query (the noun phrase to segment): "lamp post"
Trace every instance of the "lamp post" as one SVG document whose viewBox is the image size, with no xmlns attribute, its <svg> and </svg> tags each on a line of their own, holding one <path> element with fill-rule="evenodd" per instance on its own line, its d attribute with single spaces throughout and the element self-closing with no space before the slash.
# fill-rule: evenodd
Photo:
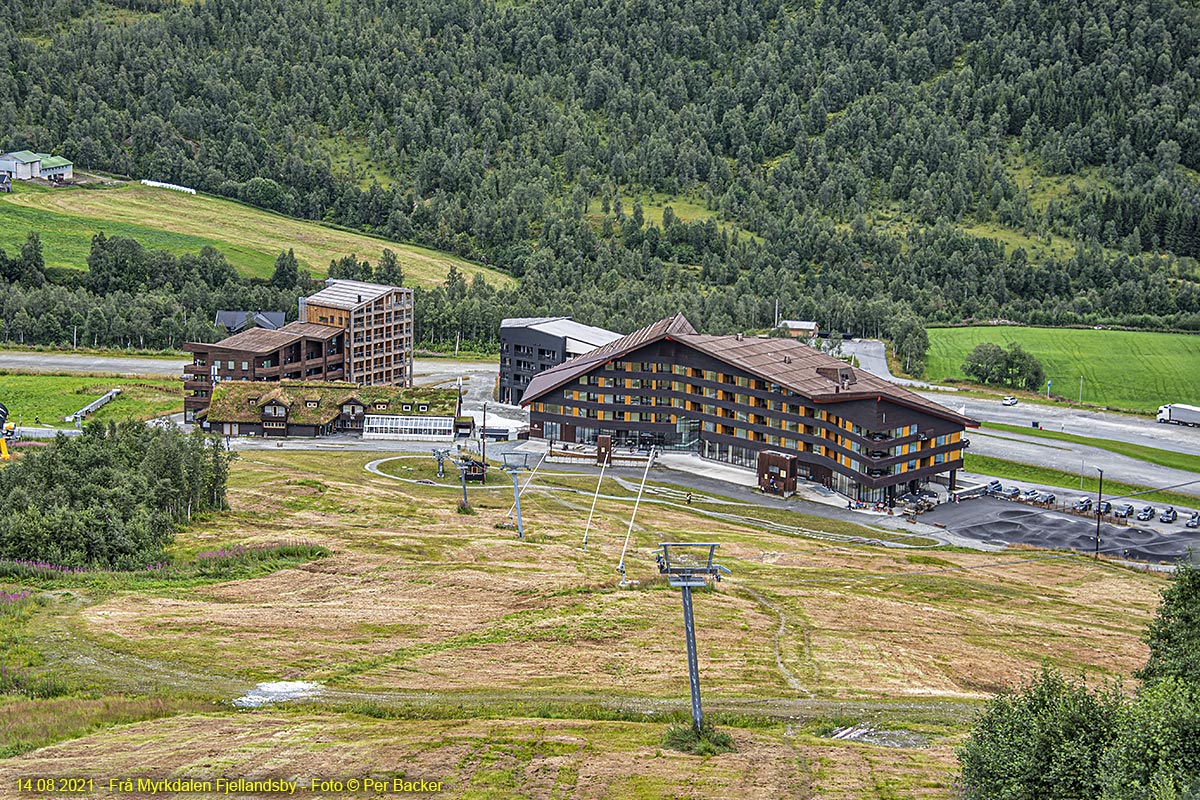
<svg viewBox="0 0 1200 800">
<path fill-rule="evenodd" d="M 1103 479 L 1103 469 L 1097 468 L 1099 475 L 1099 483 L 1096 507 L 1096 525 L 1095 544 L 1094 559 L 1098 559 L 1098 555 L 1100 540 L 1102 514 L 1100 508 L 1102 499 Z"/>
<path fill-rule="evenodd" d="M 1083 380 L 1083 376 L 1080 376 L 1079 395 L 1079 405 L 1082 405 L 1082 398 Z"/>
</svg>

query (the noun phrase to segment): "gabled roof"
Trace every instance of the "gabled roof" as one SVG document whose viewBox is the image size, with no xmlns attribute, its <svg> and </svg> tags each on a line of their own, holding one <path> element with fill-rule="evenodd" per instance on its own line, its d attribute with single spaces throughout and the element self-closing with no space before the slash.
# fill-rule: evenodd
<svg viewBox="0 0 1200 800">
<path fill-rule="evenodd" d="M 189 352 L 214 348 L 248 352 L 256 354 L 268 354 L 306 338 L 327 341 L 343 333 L 344 329 L 339 327 L 296 321 L 276 330 L 265 328 L 250 328 L 213 344 L 186 343 L 184 349 Z"/>
<path fill-rule="evenodd" d="M 681 313 L 671 316 L 595 349 L 572 360 L 537 375 L 532 379 L 523 396 L 522 405 L 526 405 L 538 396 L 586 373 L 596 366 L 620 357 L 644 345 L 670 335 L 695 334 L 695 330 Z"/>
<path fill-rule="evenodd" d="M 327 279 L 325 288 L 306 298 L 308 304 L 352 310 L 365 303 L 371 302 L 399 287 L 357 281 L 337 279 Z"/>
<path fill-rule="evenodd" d="M 6 157 L 21 163 L 33 163 L 41 160 L 40 156 L 37 154 L 27 150 L 20 151 L 15 151 L 6 154 Z"/>
<path fill-rule="evenodd" d="M 44 154 L 36 154 L 41 162 L 41 169 L 45 170 L 73 166 L 73 162 L 63 157 Z"/>
<path fill-rule="evenodd" d="M 293 343 L 301 337 L 297 333 L 280 330 L 272 330 L 261 328 L 253 328 L 241 332 L 213 344 L 210 347 L 251 352 L 258 354 L 266 354 Z"/>
<path fill-rule="evenodd" d="M 977 427 L 978 423 L 916 393 L 859 369 L 854 369 L 844 362 L 820 352 L 796 340 L 737 336 L 718 336 L 698 334 L 681 314 L 677 314 L 534 377 L 523 396 L 521 405 L 526 405 L 550 391 L 574 380 L 608 361 L 619 358 L 655 341 L 668 338 L 819 403 L 874 399 L 884 400 L 915 409 L 970 427 Z"/>
<path fill-rule="evenodd" d="M 284 326 L 286 322 L 286 314 L 282 312 L 266 311 L 268 312 L 237 310 L 218 310 L 215 317 L 214 324 L 224 327 L 231 332 L 235 333 L 246 327 L 248 320 L 253 320 L 256 327 L 267 329 L 278 329 Z"/>
<path fill-rule="evenodd" d="M 860 369 L 854 369 L 846 363 L 795 340 L 694 334 L 678 338 L 679 342 L 731 365 L 811 399 L 815 404 L 878 398 L 919 410 L 970 427 L 977 427 L 978 423 L 912 391 Z"/>
</svg>

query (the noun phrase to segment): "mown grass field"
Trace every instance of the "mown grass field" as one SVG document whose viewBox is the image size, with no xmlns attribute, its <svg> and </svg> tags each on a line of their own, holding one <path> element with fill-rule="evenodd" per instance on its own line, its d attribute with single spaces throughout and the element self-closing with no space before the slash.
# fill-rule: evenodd
<svg viewBox="0 0 1200 800">
<path fill-rule="evenodd" d="M 0 371 L 0 401 L 9 409 L 11 421 L 33 427 L 37 418 L 44 427 L 74 427 L 61 420 L 114 388 L 122 388 L 122 394 L 88 418 L 105 421 L 112 419 L 148 419 L 183 410 L 182 382 L 171 379 L 108 377 L 76 375 L 24 374 Z"/>
<path fill-rule="evenodd" d="M 21 774 L 211 778 L 395 775 L 447 781 L 443 796 L 456 798 L 889 797 L 950 799 L 955 748 L 986 695 L 1051 663 L 1071 674 L 1127 678 L 1147 657 L 1140 637 L 1156 606 L 1163 578 L 1069 555 L 970 552 L 949 548 L 895 549 L 770 532 L 705 514 L 719 510 L 761 517 L 758 508 L 698 495 L 690 507 L 655 474 L 643 502 L 626 561 L 633 587 L 620 588 L 616 571 L 635 495 L 614 477 L 637 483 L 636 468 L 607 473 L 585 551 L 580 547 L 595 479 L 539 476 L 521 500 L 527 540 L 505 525 L 513 490 L 502 478 L 469 490 L 475 515 L 454 512 L 460 490 L 452 477 L 438 483 L 430 454 L 404 455 L 384 465 L 393 478 L 368 474 L 363 465 L 382 454 L 285 451 L 242 451 L 231 473 L 230 512 L 181 533 L 173 549 L 181 558 L 225 545 L 303 537 L 332 551 L 326 558 L 236 580 L 138 583 L 82 578 L 0 580 L 0 590 L 33 590 L 40 603 L 0 638 L 0 662 L 64 676 L 76 689 L 59 698 L 0 697 L 1 786 Z M 688 691 L 679 595 L 658 578 L 652 552 L 660 540 L 717 540 L 732 577 L 694 597 L 706 715 L 733 736 L 738 752 L 705 759 L 664 749 L 666 723 L 686 717 Z M 314 680 L 323 693 L 304 703 L 237 711 L 229 702 L 258 681 Z M 865 723 L 903 738 L 893 747 L 827 738 L 835 728 Z M 866 529 L 838 522 L 837 533 L 871 535 Z M 794 525 L 822 525 L 815 518 L 792 515 Z"/>
<path fill-rule="evenodd" d="M 277 254 L 292 247 L 302 266 L 318 277 L 326 274 L 330 260 L 354 253 L 376 265 L 384 248 L 393 250 L 402 264 L 407 285 L 432 286 L 442 283 L 452 263 L 470 279 L 479 272 L 492 284 L 506 287 L 515 281 L 508 275 L 441 252 L 386 240 L 287 217 L 218 198 L 130 184 L 101 188 L 48 188 L 18 181 L 12 194 L 0 195 L 0 247 L 17 252 L 31 229 L 41 236 L 47 265 L 85 270 L 92 237 L 98 232 L 135 238 L 146 247 L 164 249 L 177 253 L 196 252 L 205 245 L 216 246 L 243 275 L 262 278 L 271 276 Z"/>
<path fill-rule="evenodd" d="M 927 377 L 932 381 L 967 378 L 960 368 L 967 355 L 979 343 L 992 342 L 1004 348 L 1014 341 L 1039 359 L 1052 383 L 1052 392 L 1074 402 L 1079 399 L 1079 378 L 1083 377 L 1083 403 L 1151 413 L 1164 403 L 1200 403 L 1200 336 L 1134 331 L 1036 328 L 1012 326 L 975 326 L 958 328 L 932 328 L 928 330 L 929 342 Z"/>
</svg>

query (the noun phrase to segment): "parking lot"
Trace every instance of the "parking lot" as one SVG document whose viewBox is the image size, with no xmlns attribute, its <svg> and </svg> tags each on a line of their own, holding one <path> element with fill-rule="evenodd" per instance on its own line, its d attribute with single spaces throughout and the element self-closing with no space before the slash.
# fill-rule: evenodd
<svg viewBox="0 0 1200 800">
<path fill-rule="evenodd" d="M 1085 553 L 1095 552 L 1095 516 L 1083 516 L 1025 503 L 993 497 L 980 497 L 956 503 L 945 503 L 922 515 L 921 522 L 943 525 L 949 531 L 972 540 L 993 545 L 1028 545 L 1051 549 L 1067 549 Z M 1196 551 L 1200 551 L 1200 529 L 1189 529 L 1182 524 L 1187 515 L 1180 510 L 1180 517 L 1175 523 L 1143 522 L 1132 520 L 1129 526 L 1101 523 L 1100 552 L 1111 557 L 1125 557 L 1152 562 L 1173 562 L 1192 553 L 1193 562 L 1200 563 Z M 1155 509 L 1160 512 L 1163 506 L 1157 504 Z"/>
</svg>

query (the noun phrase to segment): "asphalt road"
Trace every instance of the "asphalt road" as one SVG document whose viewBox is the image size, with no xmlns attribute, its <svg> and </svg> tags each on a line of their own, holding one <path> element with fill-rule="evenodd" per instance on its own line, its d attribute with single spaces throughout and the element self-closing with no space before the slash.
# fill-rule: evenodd
<svg viewBox="0 0 1200 800">
<path fill-rule="evenodd" d="M 1177 487 L 1174 491 L 1200 497 L 1200 474 L 1161 466 L 1097 448 L 1072 443 L 981 429 L 969 432 L 970 453 L 1037 465 L 1091 478 L 1097 477 L 1097 469 L 1103 470 L 1106 480 L 1152 487 Z M 1057 494 L 1072 494 L 1070 489 L 1056 489 Z"/>
<path fill-rule="evenodd" d="M 0 351 L 0 369 L 34 372 L 58 373 L 65 372 L 115 374 L 125 376 L 139 375 L 158 376 L 181 376 L 185 364 L 190 362 L 183 359 L 161 359 L 141 357 L 111 356 L 10 351 Z"/>
<path fill-rule="evenodd" d="M 1153 419 L 1088 410 L 1059 405 L 1044 405 L 1026 402 L 1010 407 L 1002 406 L 999 400 L 966 397 L 952 392 L 952 387 L 944 387 L 950 391 L 928 391 L 929 384 L 897 378 L 891 374 L 886 361 L 883 343 L 876 340 L 857 340 L 843 343 L 843 353 L 856 355 L 862 369 L 892 382 L 919 390 L 920 394 L 951 409 L 977 420 L 1031 428 L 1036 421 L 1044 429 L 1138 444 L 1200 456 L 1200 428 L 1156 423 Z M 1172 402 L 1178 398 L 1165 397 L 1163 403 Z"/>
<path fill-rule="evenodd" d="M 899 378 L 890 373 L 890 369 L 887 363 L 885 346 L 883 342 L 878 340 L 859 340 L 843 341 L 840 352 L 844 355 L 853 355 L 858 361 L 858 365 L 860 369 L 896 384 L 912 388 L 939 389 L 946 391 L 954 391 L 953 387 L 941 387 L 925 382 Z"/>
<path fill-rule="evenodd" d="M 1138 417 L 1069 407 L 1024 403 L 1008 407 L 1002 406 L 999 400 L 972 398 L 942 393 L 922 391 L 922 395 L 977 420 L 1014 425 L 1025 428 L 1032 428 L 1032 423 L 1037 422 L 1044 429 L 1097 438 L 1140 444 L 1172 451 L 1200 455 L 1200 429 L 1171 424 L 1161 424 L 1148 417 Z"/>
</svg>

